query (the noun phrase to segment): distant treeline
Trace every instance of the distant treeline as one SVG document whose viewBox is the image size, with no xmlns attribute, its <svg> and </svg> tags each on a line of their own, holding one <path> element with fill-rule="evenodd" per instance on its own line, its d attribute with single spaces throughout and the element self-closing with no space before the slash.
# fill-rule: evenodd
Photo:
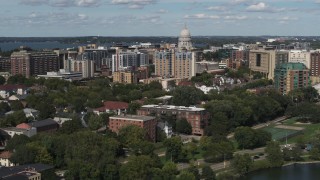
<svg viewBox="0 0 320 180">
<path fill-rule="evenodd" d="M 83 36 L 85 37 L 0 37 L 0 43 L 7 42 L 40 42 L 55 41 L 63 43 L 72 44 L 88 44 L 92 43 L 103 44 L 123 43 L 124 44 L 128 43 L 128 44 L 145 42 L 158 43 L 177 43 L 178 36 L 143 36 L 121 37 Z M 268 36 L 193 36 L 192 40 L 194 44 L 198 44 L 210 46 L 222 46 L 223 44 L 234 43 L 238 43 L 240 42 L 249 44 L 259 42 L 265 42 L 269 38 L 275 38 Z M 320 48 L 319 43 L 320 37 L 310 36 L 306 36 L 302 37 L 294 37 L 300 39 L 304 40 L 294 40 L 293 37 L 289 37 L 293 40 L 282 43 L 285 44 L 295 41 L 304 42 L 310 42 L 313 49 L 314 48 Z"/>
</svg>

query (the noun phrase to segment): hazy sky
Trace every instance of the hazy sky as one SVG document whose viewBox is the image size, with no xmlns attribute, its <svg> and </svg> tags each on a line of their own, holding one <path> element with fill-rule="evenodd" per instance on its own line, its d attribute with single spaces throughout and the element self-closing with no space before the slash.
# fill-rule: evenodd
<svg viewBox="0 0 320 180">
<path fill-rule="evenodd" d="M 1 0 L 0 24 L 0 37 L 17 36 L 23 37 L 38 36 L 85 36 L 89 35 L 96 36 L 98 35 L 105 36 L 177 36 L 186 22 L 192 35 L 279 35 L 320 35 L 320 0 L 209 0 Z"/>
</svg>

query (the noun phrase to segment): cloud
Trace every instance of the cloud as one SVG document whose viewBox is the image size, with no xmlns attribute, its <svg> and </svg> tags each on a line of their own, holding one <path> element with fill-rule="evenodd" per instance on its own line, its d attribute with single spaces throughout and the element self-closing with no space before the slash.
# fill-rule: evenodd
<svg viewBox="0 0 320 180">
<path fill-rule="evenodd" d="M 199 14 L 195 14 L 193 15 L 185 15 L 184 18 L 187 19 L 219 19 L 220 17 L 221 16 L 213 15 Z"/>
<path fill-rule="evenodd" d="M 211 6 L 207 8 L 207 10 L 216 11 L 225 11 L 228 9 L 226 7 L 222 6 Z"/>
<path fill-rule="evenodd" d="M 251 11 L 264 11 L 268 9 L 268 5 L 264 4 L 266 3 L 261 2 L 260 3 L 254 4 L 247 7 L 246 10 Z"/>
<path fill-rule="evenodd" d="M 20 0 L 20 2 L 21 4 L 33 6 L 46 5 L 54 7 L 90 7 L 99 6 L 101 1 L 102 0 Z"/>
<path fill-rule="evenodd" d="M 227 20 L 244 20 L 249 18 L 246 16 L 225 16 L 224 19 Z"/>
<path fill-rule="evenodd" d="M 249 5 L 246 9 L 246 11 L 251 12 L 267 12 L 274 13 L 286 11 L 291 9 L 281 8 L 275 8 L 270 6 L 263 2 L 260 2 L 255 4 Z"/>
<path fill-rule="evenodd" d="M 160 10 L 156 11 L 156 13 L 163 14 L 168 13 L 170 11 L 163 9 L 158 9 Z"/>
<path fill-rule="evenodd" d="M 111 0 L 111 4 L 116 5 L 125 5 L 129 7 L 127 8 L 134 9 L 142 9 L 146 6 L 148 5 L 155 4 L 156 2 L 156 0 Z"/>
<path fill-rule="evenodd" d="M 320 4 L 320 0 L 315 0 L 315 3 Z"/>
</svg>

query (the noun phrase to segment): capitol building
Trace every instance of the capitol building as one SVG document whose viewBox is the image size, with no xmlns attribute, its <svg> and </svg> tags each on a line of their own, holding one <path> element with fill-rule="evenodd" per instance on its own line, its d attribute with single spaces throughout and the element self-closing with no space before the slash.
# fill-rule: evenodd
<svg viewBox="0 0 320 180">
<path fill-rule="evenodd" d="M 190 32 L 186 25 L 185 24 L 184 30 L 183 28 L 180 34 L 178 45 L 178 48 L 181 52 L 181 50 L 191 50 L 193 48 L 192 45 Z"/>
</svg>

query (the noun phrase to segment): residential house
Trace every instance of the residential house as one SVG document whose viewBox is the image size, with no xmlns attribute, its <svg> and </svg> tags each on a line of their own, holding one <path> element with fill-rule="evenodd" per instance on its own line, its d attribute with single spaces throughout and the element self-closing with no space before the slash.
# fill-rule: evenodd
<svg viewBox="0 0 320 180">
<path fill-rule="evenodd" d="M 114 114 L 119 115 L 123 113 L 126 113 L 128 108 L 129 104 L 125 102 L 115 101 L 105 101 L 102 107 L 94 109 L 94 111 L 93 112 L 98 115 L 102 113 L 116 113 Z"/>
<path fill-rule="evenodd" d="M 13 153 L 9 151 L 4 151 L 0 153 L 0 166 L 9 167 L 10 167 L 17 165 L 13 163 L 9 160 Z"/>
<path fill-rule="evenodd" d="M 6 98 L 10 97 L 11 93 L 12 94 L 24 95 L 27 94 L 27 87 L 23 85 L 10 85 L 6 84 L 8 85 L 0 85 L 0 96 L 5 99 Z"/>
<path fill-rule="evenodd" d="M 8 127 L 4 128 L 0 128 L 8 134 L 11 138 L 16 135 L 25 135 L 29 137 L 36 135 L 37 132 L 35 128 L 23 129 L 24 128 L 12 127 Z"/>
<path fill-rule="evenodd" d="M 157 127 L 163 131 L 166 135 L 167 138 L 171 138 L 173 134 L 172 126 L 171 126 L 166 122 L 158 122 Z"/>
</svg>

